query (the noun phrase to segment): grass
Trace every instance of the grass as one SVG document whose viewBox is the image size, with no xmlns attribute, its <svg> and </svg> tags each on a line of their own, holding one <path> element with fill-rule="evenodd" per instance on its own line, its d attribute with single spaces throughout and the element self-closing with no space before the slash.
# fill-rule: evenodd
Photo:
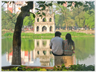
<svg viewBox="0 0 96 72">
<path fill-rule="evenodd" d="M 48 37 L 54 37 L 55 34 L 53 33 L 48 33 L 40 34 L 28 33 L 21 33 L 21 36 L 31 37 L 36 38 L 43 38 L 41 37 L 45 38 L 43 37 L 48 38 L 46 37 L 50 38 Z M 72 32 L 60 32 L 63 34 L 60 36 L 64 36 L 68 33 L 72 34 L 70 35 L 73 36 L 94 36 L 91 34 L 82 33 Z M 9 36 L 13 37 L 13 33 L 7 32 L 9 33 L 6 33 L 2 36 Z"/>
</svg>

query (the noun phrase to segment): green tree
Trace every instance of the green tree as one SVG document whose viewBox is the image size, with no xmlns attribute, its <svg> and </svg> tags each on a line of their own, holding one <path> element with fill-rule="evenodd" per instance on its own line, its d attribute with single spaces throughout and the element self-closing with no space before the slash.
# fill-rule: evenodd
<svg viewBox="0 0 96 72">
<path fill-rule="evenodd" d="M 33 14 L 30 13 L 30 16 L 26 16 L 23 21 L 23 25 L 26 26 L 32 26 L 30 25 L 34 26 L 35 18 L 34 19 Z"/>
<path fill-rule="evenodd" d="M 60 14 L 59 16 L 59 14 L 55 14 L 55 21 L 56 29 L 59 25 L 58 22 Z"/>
<path fill-rule="evenodd" d="M 59 14 L 58 24 L 59 28 L 64 27 L 63 24 L 64 19 L 64 15 L 62 13 L 60 16 Z"/>
<path fill-rule="evenodd" d="M 83 12 L 84 7 L 83 6 L 79 6 L 81 7 L 78 7 L 72 10 L 75 10 L 73 11 L 75 18 L 75 22 L 78 27 L 84 27 L 85 26 L 84 23 L 84 10 Z"/>
<path fill-rule="evenodd" d="M 70 17 L 68 19 L 67 25 L 68 23 L 68 27 L 71 27 L 71 31 L 72 29 L 75 25 L 75 20 Z"/>
<path fill-rule="evenodd" d="M 85 15 L 86 20 L 85 18 L 85 25 L 87 25 L 90 29 L 90 31 L 92 27 L 93 29 L 95 25 L 95 15 L 94 10 L 91 10 L 91 12 L 93 13 L 89 14 L 89 11 L 85 12 L 84 17 Z"/>
<path fill-rule="evenodd" d="M 61 22 L 61 18 L 63 19 L 64 23 L 62 22 L 62 24 L 59 25 L 59 26 L 62 26 L 62 24 L 65 24 L 66 27 L 66 30 L 67 30 L 67 26 L 69 25 L 67 23 L 68 22 L 68 16 L 69 16 L 69 9 L 67 9 L 67 7 L 64 7 L 63 5 L 55 3 L 54 5 L 56 6 L 56 11 L 57 11 L 57 13 L 59 13 L 59 14 L 63 14 L 60 16 L 59 22 Z M 63 17 L 61 17 L 63 15 Z M 64 26 L 64 25 L 63 26 Z"/>
<path fill-rule="evenodd" d="M 80 12 L 78 16 L 75 17 L 75 21 L 79 28 L 80 27 L 85 27 L 85 19 L 84 14 L 85 14 L 83 10 L 82 12 Z"/>
<path fill-rule="evenodd" d="M 2 29 L 6 29 L 10 30 L 14 29 L 16 21 L 17 15 L 12 13 L 9 11 L 4 11 L 3 7 L 2 10 Z"/>
</svg>

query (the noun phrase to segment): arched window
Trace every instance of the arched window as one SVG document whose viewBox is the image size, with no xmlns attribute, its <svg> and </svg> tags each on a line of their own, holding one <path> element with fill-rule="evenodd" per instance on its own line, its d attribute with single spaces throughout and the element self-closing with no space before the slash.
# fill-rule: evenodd
<svg viewBox="0 0 96 72">
<path fill-rule="evenodd" d="M 37 46 L 39 46 L 39 41 L 37 41 Z"/>
<path fill-rule="evenodd" d="M 43 18 L 43 22 L 46 22 L 46 18 Z"/>
<path fill-rule="evenodd" d="M 43 54 L 46 55 L 46 51 L 43 51 Z"/>
<path fill-rule="evenodd" d="M 39 18 L 37 18 L 37 22 L 39 22 Z"/>
<path fill-rule="evenodd" d="M 50 51 L 50 54 L 52 54 L 52 51 Z"/>
<path fill-rule="evenodd" d="M 39 30 L 39 26 L 37 26 L 37 33 Z"/>
<path fill-rule="evenodd" d="M 42 42 L 44 47 L 45 45 L 46 47 L 47 42 L 45 41 Z"/>
<path fill-rule="evenodd" d="M 52 18 L 51 19 L 50 17 L 49 22 L 52 22 Z"/>
<path fill-rule="evenodd" d="M 39 51 L 37 51 L 38 56 L 39 55 Z"/>
<path fill-rule="evenodd" d="M 47 27 L 45 26 L 43 26 L 42 29 L 42 31 L 47 31 Z"/>
<path fill-rule="evenodd" d="M 50 26 L 50 31 L 52 31 L 52 26 Z"/>
</svg>

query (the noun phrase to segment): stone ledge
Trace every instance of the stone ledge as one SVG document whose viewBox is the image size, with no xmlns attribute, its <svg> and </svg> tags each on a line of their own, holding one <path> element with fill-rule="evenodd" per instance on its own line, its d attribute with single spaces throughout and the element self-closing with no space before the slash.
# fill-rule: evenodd
<svg viewBox="0 0 96 72">
<path fill-rule="evenodd" d="M 54 67 L 41 66 L 27 66 L 24 68 L 33 68 L 31 69 L 36 68 L 42 68 L 49 69 L 53 69 Z M 10 68 L 21 66 L 19 65 L 15 65 L 13 66 L 4 66 L 1 68 L 5 70 L 8 69 L 12 69 Z"/>
</svg>

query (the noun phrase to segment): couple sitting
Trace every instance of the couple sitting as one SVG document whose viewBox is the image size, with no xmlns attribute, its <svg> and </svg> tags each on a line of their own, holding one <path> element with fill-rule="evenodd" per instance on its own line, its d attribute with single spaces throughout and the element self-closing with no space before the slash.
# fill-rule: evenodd
<svg viewBox="0 0 96 72">
<path fill-rule="evenodd" d="M 66 37 L 65 35 L 66 40 L 64 40 L 61 38 L 61 34 L 58 30 L 56 33 L 55 31 L 55 37 L 51 39 L 50 44 L 50 49 L 52 49 L 52 52 L 54 56 L 72 56 L 73 52 L 74 54 L 75 47 L 74 42 L 71 38 L 71 34 L 67 33 Z"/>
</svg>

